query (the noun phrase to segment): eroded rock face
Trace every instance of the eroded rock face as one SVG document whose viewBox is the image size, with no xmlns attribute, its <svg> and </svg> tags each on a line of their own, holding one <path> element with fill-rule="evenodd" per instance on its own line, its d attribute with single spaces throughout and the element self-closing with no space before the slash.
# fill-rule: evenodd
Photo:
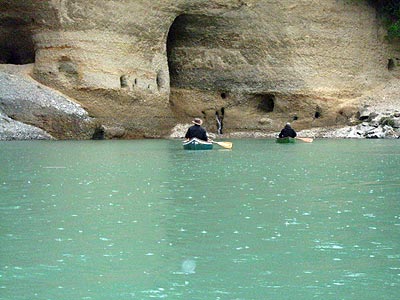
<svg viewBox="0 0 400 300">
<path fill-rule="evenodd" d="M 81 106 L 63 95 L 33 80 L 25 74 L 29 71 L 29 65 L 22 66 L 6 65 L 0 65 L 0 140 L 15 139 L 89 139 L 93 136 L 96 126 L 98 126 L 95 122 Z"/>
<path fill-rule="evenodd" d="M 58 0 L 36 1 L 8 0 L 0 16 L 3 24 L 2 33 L 8 36 L 18 33 L 21 38 L 0 40 L 0 61 L 4 63 L 23 63 L 34 61 L 34 78 L 44 84 L 59 90 L 79 102 L 105 128 L 119 128 L 108 132 L 110 137 L 117 131 L 119 138 L 166 136 L 176 124 L 187 123 L 194 116 L 202 117 L 208 130 L 213 132 L 217 130 L 216 114 L 224 113 L 224 133 L 239 131 L 276 131 L 287 121 L 291 121 L 295 128 L 302 129 L 323 126 L 349 125 L 357 116 L 361 99 L 380 94 L 380 87 L 386 82 L 400 79 L 400 48 L 398 43 L 388 44 L 384 38 L 385 31 L 381 26 L 372 7 L 346 1 L 316 0 L 299 1 L 291 0 L 274 1 L 262 0 L 189 0 L 159 1 L 135 0 L 116 1 L 106 0 Z M 400 98 L 400 86 L 393 85 L 390 95 L 390 102 Z M 387 99 L 376 99 L 383 104 Z M 21 44 L 28 46 L 23 52 Z"/>
</svg>

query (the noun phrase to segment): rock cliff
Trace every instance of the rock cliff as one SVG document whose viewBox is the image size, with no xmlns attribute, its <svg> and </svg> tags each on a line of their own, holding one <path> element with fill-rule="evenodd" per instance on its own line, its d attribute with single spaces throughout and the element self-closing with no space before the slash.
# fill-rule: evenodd
<svg viewBox="0 0 400 300">
<path fill-rule="evenodd" d="M 71 138 L 71 132 L 76 132 L 76 138 L 88 138 L 97 132 L 109 138 L 159 137 L 168 135 L 177 124 L 187 123 L 194 117 L 202 117 L 209 132 L 217 132 L 216 116 L 223 116 L 224 133 L 247 132 L 275 132 L 289 120 L 297 130 L 319 127 L 355 125 L 360 121 L 360 113 L 364 106 L 395 110 L 400 108 L 400 41 L 388 42 L 385 38 L 385 30 L 375 12 L 367 3 L 341 0 L 172 0 L 157 1 L 137 0 L 42 0 L 5 0 L 0 12 L 0 62 L 4 64 L 33 64 L 31 76 L 40 83 L 64 94 L 86 110 L 92 119 L 85 128 L 64 128 L 66 134 L 47 125 L 55 118 L 52 112 L 28 122 L 47 131 L 57 138 Z M 6 112 L 0 94 L 0 111 Z M 16 116 L 15 121 L 24 121 L 24 117 Z"/>
</svg>

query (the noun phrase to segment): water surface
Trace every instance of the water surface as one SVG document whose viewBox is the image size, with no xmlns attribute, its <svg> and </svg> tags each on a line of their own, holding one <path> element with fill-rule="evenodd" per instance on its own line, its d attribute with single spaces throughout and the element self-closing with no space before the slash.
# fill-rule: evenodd
<svg viewBox="0 0 400 300">
<path fill-rule="evenodd" d="M 45 299 L 60 300 L 83 299 L 109 300 L 126 299 L 244 299 L 249 300 L 280 299 L 348 299 L 354 300 L 377 299 L 398 300 L 400 292 L 400 146 L 399 140 L 316 140 L 312 143 L 277 144 L 272 140 L 233 140 L 234 148 L 231 152 L 216 145 L 212 151 L 184 151 L 179 141 L 159 140 L 139 140 L 135 141 L 67 141 L 0 142 L 0 300 Z"/>
</svg>

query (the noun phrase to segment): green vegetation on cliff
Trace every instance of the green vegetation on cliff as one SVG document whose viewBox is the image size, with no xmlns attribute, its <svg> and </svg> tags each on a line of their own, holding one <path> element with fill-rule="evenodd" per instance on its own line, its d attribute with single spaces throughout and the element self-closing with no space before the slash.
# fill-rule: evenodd
<svg viewBox="0 0 400 300">
<path fill-rule="evenodd" d="M 380 16 L 383 17 L 388 27 L 388 38 L 391 39 L 396 38 L 400 38 L 400 0 L 368 0 L 368 2 L 375 6 Z"/>
</svg>

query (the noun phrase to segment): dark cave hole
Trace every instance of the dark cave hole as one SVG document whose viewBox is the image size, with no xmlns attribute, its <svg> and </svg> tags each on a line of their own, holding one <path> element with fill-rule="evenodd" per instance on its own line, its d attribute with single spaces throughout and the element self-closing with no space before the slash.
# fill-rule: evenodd
<svg viewBox="0 0 400 300">
<path fill-rule="evenodd" d="M 224 92 L 220 94 L 220 95 L 222 99 L 226 99 L 227 97 L 227 93 Z"/>
<path fill-rule="evenodd" d="M 97 127 L 96 127 L 92 136 L 92 140 L 104 140 L 105 138 L 105 131 L 103 127 L 104 126 L 99 126 Z"/>
<path fill-rule="evenodd" d="M 167 79 L 165 77 L 164 73 L 162 71 L 158 71 L 157 74 L 156 78 L 156 82 L 158 90 L 160 90 L 167 86 Z"/>
<path fill-rule="evenodd" d="M 9 64 L 20 65 L 34 63 L 34 53 L 26 52 L 25 49 L 4 48 L 0 50 L 0 63 L 5 64 Z"/>
<path fill-rule="evenodd" d="M 122 75 L 120 78 L 120 86 L 121 88 L 125 88 L 128 87 L 128 80 L 126 75 Z"/>
<path fill-rule="evenodd" d="M 34 63 L 35 61 L 35 54 L 34 43 L 30 32 L 21 31 L 16 29 L 2 35 L 0 39 L 0 63 L 5 64 L 9 64 L 20 65 Z"/>
<path fill-rule="evenodd" d="M 275 95 L 273 94 L 267 94 L 265 95 L 260 95 L 261 99 L 259 100 L 258 109 L 268 113 L 269 112 L 273 112 L 275 104 Z"/>
<path fill-rule="evenodd" d="M 321 117 L 322 115 L 321 108 L 318 104 L 315 109 L 314 118 L 317 119 Z"/>
<path fill-rule="evenodd" d="M 395 68 L 395 64 L 394 60 L 390 58 L 389 60 L 388 58 L 388 63 L 387 67 L 389 71 L 393 70 Z"/>
</svg>

